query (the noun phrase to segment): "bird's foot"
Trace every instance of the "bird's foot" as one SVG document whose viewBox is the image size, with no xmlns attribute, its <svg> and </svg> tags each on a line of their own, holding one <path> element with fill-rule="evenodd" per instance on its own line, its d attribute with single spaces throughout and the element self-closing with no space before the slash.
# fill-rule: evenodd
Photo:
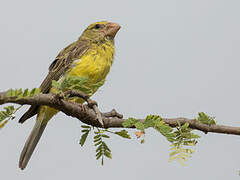
<svg viewBox="0 0 240 180">
<path fill-rule="evenodd" d="M 87 102 L 88 106 L 88 107 L 92 108 L 95 112 L 97 116 L 97 120 L 98 120 L 102 127 L 104 127 L 104 123 L 103 122 L 101 113 L 98 108 L 98 105 L 96 101 L 90 99 L 84 92 L 80 91 L 72 90 L 68 90 L 70 91 L 66 91 L 65 94 L 64 92 L 65 96 L 72 97 L 78 97 L 83 99 Z"/>
</svg>

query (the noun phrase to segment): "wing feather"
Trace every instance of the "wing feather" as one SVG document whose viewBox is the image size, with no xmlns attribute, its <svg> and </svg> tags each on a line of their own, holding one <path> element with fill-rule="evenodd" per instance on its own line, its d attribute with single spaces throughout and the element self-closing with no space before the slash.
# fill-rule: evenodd
<svg viewBox="0 0 240 180">
<path fill-rule="evenodd" d="M 65 75 L 64 74 L 68 69 L 71 65 L 74 60 L 77 59 L 81 58 L 82 55 L 87 51 L 88 47 L 88 43 L 85 41 L 79 41 L 79 40 L 71 44 L 62 50 L 55 59 L 50 65 L 48 74 L 41 84 L 40 87 L 42 93 L 48 93 L 51 87 L 52 80 L 59 80 L 61 76 Z M 39 106 L 33 105 L 23 114 L 23 115 L 19 120 L 20 123 L 26 122 L 25 121 L 38 113 Z"/>
</svg>

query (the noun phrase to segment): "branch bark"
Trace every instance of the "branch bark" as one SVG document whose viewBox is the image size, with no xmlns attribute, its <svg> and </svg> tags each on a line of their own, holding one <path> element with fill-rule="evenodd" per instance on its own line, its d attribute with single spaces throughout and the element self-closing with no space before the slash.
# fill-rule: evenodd
<svg viewBox="0 0 240 180">
<path fill-rule="evenodd" d="M 98 119 L 97 115 L 94 110 L 85 104 L 80 104 L 72 102 L 65 100 L 61 97 L 55 94 L 39 94 L 33 97 L 18 99 L 15 97 L 6 97 L 6 92 L 0 92 L 0 106 L 7 103 L 11 103 L 23 105 L 46 105 L 54 108 L 64 113 L 69 116 L 75 117 L 82 122 L 96 127 L 102 127 L 102 126 L 97 119 Z M 177 127 L 179 121 L 182 125 L 187 122 L 190 128 L 201 131 L 205 133 L 211 132 L 214 133 L 229 134 L 236 135 L 240 135 L 240 127 L 227 126 L 221 125 L 207 125 L 200 122 L 194 119 L 191 119 L 179 117 L 180 118 L 163 118 L 164 122 L 168 124 L 172 127 Z M 122 123 L 127 119 L 123 119 L 120 114 L 113 110 L 107 113 L 102 113 L 102 118 L 105 128 L 123 128 Z M 144 119 L 138 119 L 142 122 L 144 122 Z"/>
</svg>

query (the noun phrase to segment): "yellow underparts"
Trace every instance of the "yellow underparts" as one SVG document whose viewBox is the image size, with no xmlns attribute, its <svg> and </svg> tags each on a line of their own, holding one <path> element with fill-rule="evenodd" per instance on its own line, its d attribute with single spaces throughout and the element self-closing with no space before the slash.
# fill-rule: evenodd
<svg viewBox="0 0 240 180">
<path fill-rule="evenodd" d="M 114 51 L 114 47 L 112 43 L 110 42 L 105 42 L 107 43 L 97 44 L 93 45 L 88 51 L 84 53 L 80 59 L 75 59 L 72 65 L 72 66 L 59 81 L 61 81 L 65 78 L 69 76 L 73 76 L 84 77 L 88 79 L 87 83 L 83 85 L 90 87 L 89 88 L 93 85 L 103 80 L 104 80 L 109 72 L 111 66 L 113 62 Z M 47 106 L 41 106 L 37 120 L 43 119 L 43 122 L 47 123 L 58 111 L 57 109 L 51 108 Z M 85 102 L 83 100 L 78 98 L 79 99 L 74 99 L 75 102 L 81 103 Z M 54 92 L 54 88 L 51 88 L 50 92 Z M 94 92 L 95 94 L 96 89 L 92 94 L 88 94 L 90 97 Z"/>
</svg>

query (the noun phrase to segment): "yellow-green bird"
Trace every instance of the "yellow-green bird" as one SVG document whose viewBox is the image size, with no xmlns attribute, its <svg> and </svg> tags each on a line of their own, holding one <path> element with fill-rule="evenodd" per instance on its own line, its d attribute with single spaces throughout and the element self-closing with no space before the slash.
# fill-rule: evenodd
<svg viewBox="0 0 240 180">
<path fill-rule="evenodd" d="M 71 76 L 83 77 L 87 79 L 87 81 L 84 85 L 93 90 L 90 94 L 88 91 L 88 96 L 91 96 L 97 90 L 96 88 L 92 89 L 94 84 L 104 81 L 108 73 L 113 62 L 114 54 L 114 38 L 120 27 L 118 24 L 105 21 L 97 22 L 88 26 L 79 38 L 79 39 L 68 46 L 61 51 L 52 63 L 49 68 L 49 73 L 40 86 L 41 92 L 44 93 L 54 92 L 54 88 L 52 86 L 52 80 L 55 80 L 59 82 L 63 82 L 67 78 Z M 20 118 L 19 122 L 22 123 L 26 120 L 37 114 L 37 118 L 33 129 L 25 144 L 20 157 L 19 163 L 19 167 L 24 170 L 46 126 L 49 121 L 58 111 L 54 109 L 47 106 L 33 106 Z M 79 103 L 85 102 L 81 99 L 80 99 L 75 100 Z"/>
</svg>

